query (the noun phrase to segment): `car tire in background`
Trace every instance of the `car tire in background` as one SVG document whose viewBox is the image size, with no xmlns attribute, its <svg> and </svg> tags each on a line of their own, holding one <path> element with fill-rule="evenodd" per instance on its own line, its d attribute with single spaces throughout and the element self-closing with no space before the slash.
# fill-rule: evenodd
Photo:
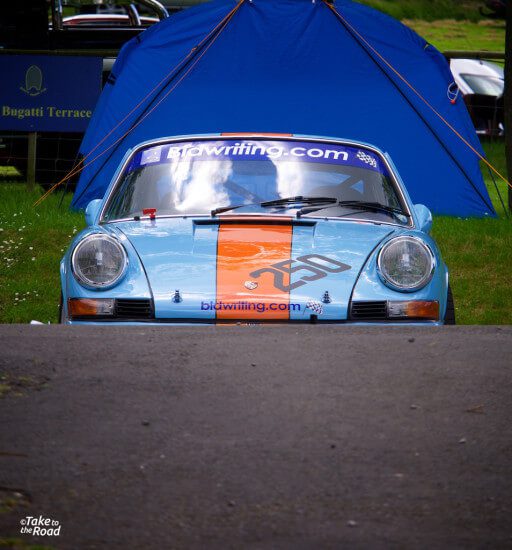
<svg viewBox="0 0 512 550">
<path fill-rule="evenodd" d="M 448 287 L 447 305 L 444 322 L 445 322 L 445 325 L 456 325 L 455 311 L 454 300 L 450 284 Z"/>
<path fill-rule="evenodd" d="M 63 296 L 61 291 L 60 298 L 59 307 L 58 312 L 59 324 L 64 324 L 65 322 L 65 320 L 63 310 Z"/>
</svg>

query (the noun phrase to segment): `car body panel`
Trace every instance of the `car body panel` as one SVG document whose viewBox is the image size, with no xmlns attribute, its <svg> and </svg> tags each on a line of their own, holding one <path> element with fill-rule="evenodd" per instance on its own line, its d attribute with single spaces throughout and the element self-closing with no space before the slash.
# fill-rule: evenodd
<svg viewBox="0 0 512 550">
<path fill-rule="evenodd" d="M 383 284 L 378 275 L 377 262 L 377 254 L 370 256 L 355 285 L 352 296 L 352 301 L 377 301 L 381 300 L 398 301 L 413 298 L 417 300 L 439 300 L 440 319 L 444 319 L 446 311 L 448 280 L 448 270 L 442 259 L 434 240 L 428 235 L 419 231 L 394 231 L 380 244 L 384 245 L 389 240 L 398 236 L 407 235 L 418 237 L 429 246 L 435 257 L 436 267 L 434 275 L 429 283 L 423 288 L 412 293 L 398 292 Z"/>
<path fill-rule="evenodd" d="M 187 219 L 175 218 L 136 222 L 122 222 L 116 226 L 132 244 L 143 264 L 154 297 L 156 318 L 181 319 L 215 318 L 226 319 L 285 319 L 305 320 L 308 313 L 306 305 L 311 300 L 320 302 L 327 291 L 333 300 L 323 307 L 322 320 L 346 320 L 349 298 L 356 279 L 369 254 L 391 232 L 389 226 L 374 227 L 364 224 L 320 220 L 316 223 L 304 226 L 280 225 L 268 225 L 262 216 L 261 221 L 248 224 L 206 225 L 194 223 L 205 219 Z M 224 309 L 223 305 L 274 304 L 289 303 L 301 306 L 291 310 L 271 310 L 254 315 L 255 309 Z M 279 281 L 281 270 L 272 266 L 278 265 L 295 271 Z M 258 287 L 250 291 L 243 285 L 248 281 L 255 281 Z M 352 245 L 337 248 L 342 237 Z M 229 234 L 222 246 L 222 233 Z M 176 290 L 181 300 L 175 301 Z"/>
<path fill-rule="evenodd" d="M 119 298 L 134 296 L 141 298 L 152 299 L 151 291 L 143 267 L 135 250 L 127 239 L 116 227 L 110 226 L 95 226 L 87 227 L 74 238 L 60 264 L 61 285 L 63 297 L 76 298 L 96 298 L 100 297 Z M 126 272 L 116 286 L 104 291 L 86 288 L 78 283 L 74 276 L 70 265 L 72 253 L 76 246 L 85 236 L 101 233 L 115 237 L 122 245 L 126 251 L 128 258 L 128 266 Z M 68 314 L 67 299 L 63 299 L 63 312 L 65 318 Z"/>
<path fill-rule="evenodd" d="M 346 320 L 348 315 L 348 309 L 351 292 L 360 271 L 364 265 L 368 256 L 385 237 L 391 233 L 389 226 L 376 226 L 354 222 L 320 221 L 313 227 L 301 227 L 294 233 L 293 256 L 299 263 L 301 258 L 310 255 L 318 256 L 345 264 L 349 269 L 333 273 L 327 272 L 326 277 L 314 280 L 292 291 L 290 299 L 293 303 L 298 303 L 302 305 L 301 311 L 291 312 L 294 319 L 302 320 L 314 311 L 305 307 L 310 300 L 322 304 L 322 312 L 317 318 L 323 320 Z M 331 264 L 325 260 L 321 262 L 314 258 L 315 263 L 329 269 L 337 268 Z M 322 303 L 326 291 L 331 302 L 327 303 Z M 301 277 L 300 271 L 296 276 Z"/>
<path fill-rule="evenodd" d="M 170 319 L 194 319 L 201 311 L 201 301 L 215 298 L 216 253 L 218 228 L 214 226 L 195 226 L 193 219 L 172 218 L 145 222 L 124 222 L 117 225 L 137 251 L 140 259 L 144 265 L 146 274 L 154 296 L 156 317 Z M 202 313 L 205 318 L 215 318 L 215 311 Z M 176 290 L 180 293 L 181 301 L 174 301 Z"/>
</svg>

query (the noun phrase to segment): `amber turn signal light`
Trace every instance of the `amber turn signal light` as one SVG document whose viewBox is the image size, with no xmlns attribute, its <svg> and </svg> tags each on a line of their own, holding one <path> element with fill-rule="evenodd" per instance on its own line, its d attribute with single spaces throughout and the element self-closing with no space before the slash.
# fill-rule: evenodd
<svg viewBox="0 0 512 550">
<path fill-rule="evenodd" d="M 113 315 L 114 311 L 114 299 L 79 299 L 73 298 L 68 300 L 68 315 L 73 318 L 76 317 L 102 316 Z"/>
<path fill-rule="evenodd" d="M 410 318 L 430 320 L 439 320 L 439 301 L 429 301 L 412 300 L 408 301 L 388 301 L 388 318 L 400 318 L 405 319 Z"/>
</svg>

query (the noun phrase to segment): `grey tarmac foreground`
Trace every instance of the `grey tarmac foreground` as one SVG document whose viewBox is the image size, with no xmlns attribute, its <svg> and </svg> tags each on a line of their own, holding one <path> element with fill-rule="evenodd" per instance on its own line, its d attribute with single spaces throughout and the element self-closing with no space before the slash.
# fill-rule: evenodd
<svg viewBox="0 0 512 550">
<path fill-rule="evenodd" d="M 366 328 L 325 326 L 133 327 L 0 326 L 0 515 L 0 541 L 15 537 L 27 545 L 39 543 L 54 549 L 274 548 L 512 548 L 512 327 Z M 50 519 L 61 527 L 58 537 L 20 534 L 20 521 L 28 516 Z"/>
</svg>

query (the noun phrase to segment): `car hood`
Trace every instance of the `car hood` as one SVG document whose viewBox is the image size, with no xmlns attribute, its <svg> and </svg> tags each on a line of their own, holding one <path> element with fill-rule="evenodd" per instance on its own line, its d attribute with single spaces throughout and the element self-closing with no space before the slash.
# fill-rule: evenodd
<svg viewBox="0 0 512 550">
<path fill-rule="evenodd" d="M 159 218 L 155 220 L 122 222 L 115 225 L 133 245 L 144 267 L 154 299 L 156 319 L 191 321 L 311 321 L 338 321 L 346 319 L 348 306 L 353 288 L 368 257 L 380 242 L 395 230 L 392 226 L 331 220 L 301 220 L 279 217 L 270 218 L 241 216 L 224 216 L 220 218 Z"/>
</svg>

